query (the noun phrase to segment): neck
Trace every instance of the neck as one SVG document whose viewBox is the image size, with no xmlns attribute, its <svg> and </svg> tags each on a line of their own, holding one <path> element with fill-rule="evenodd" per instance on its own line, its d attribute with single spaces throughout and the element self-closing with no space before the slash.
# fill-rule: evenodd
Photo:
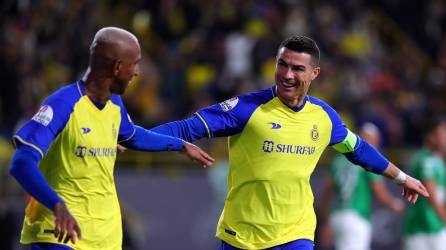
<svg viewBox="0 0 446 250">
<path fill-rule="evenodd" d="M 276 93 L 279 99 L 283 103 L 287 106 L 291 108 L 295 108 L 301 106 L 304 102 L 306 94 L 300 95 L 292 99 L 287 99 L 281 96 L 281 95 L 276 89 Z"/>
<path fill-rule="evenodd" d="M 111 95 L 111 93 L 108 86 L 109 86 L 109 81 L 111 81 L 100 74 L 93 71 L 92 71 L 90 67 L 89 67 L 83 77 L 82 80 L 84 84 L 85 90 L 86 95 L 95 103 L 104 104 L 110 99 Z"/>
</svg>

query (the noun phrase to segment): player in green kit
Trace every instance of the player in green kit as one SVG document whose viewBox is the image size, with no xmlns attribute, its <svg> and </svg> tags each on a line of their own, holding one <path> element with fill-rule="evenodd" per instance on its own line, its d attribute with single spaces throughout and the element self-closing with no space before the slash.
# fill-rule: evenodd
<svg viewBox="0 0 446 250">
<path fill-rule="evenodd" d="M 404 205 L 402 201 L 391 196 L 388 192 L 381 176 L 364 170 L 355 166 L 343 156 L 339 155 L 334 160 L 330 167 L 330 174 L 326 181 L 319 206 L 321 210 L 322 231 L 321 240 L 328 243 L 331 239 L 328 232 L 332 232 L 335 248 L 337 250 L 366 250 L 370 249 L 372 233 L 370 218 L 372 203 L 372 195 L 374 195 L 380 203 L 398 213 L 404 212 Z M 378 128 L 372 123 L 365 123 L 360 130 L 360 136 L 378 149 L 380 148 L 380 133 Z M 329 216 L 331 198 L 334 191 L 338 195 L 333 210 Z"/>
<path fill-rule="evenodd" d="M 410 170 L 412 175 L 416 178 L 421 180 L 431 195 L 427 198 L 422 197 L 417 203 L 409 208 L 404 218 L 403 229 L 404 239 L 403 250 L 442 250 L 446 249 L 446 232 L 445 183 L 446 179 L 444 159 L 446 152 L 446 119 L 435 118 L 426 128 L 425 144 L 424 148 L 417 152 L 412 162 Z"/>
</svg>

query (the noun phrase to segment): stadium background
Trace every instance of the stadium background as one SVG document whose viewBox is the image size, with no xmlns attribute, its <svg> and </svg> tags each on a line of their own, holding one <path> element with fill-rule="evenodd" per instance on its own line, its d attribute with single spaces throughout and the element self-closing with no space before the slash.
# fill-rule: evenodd
<svg viewBox="0 0 446 250">
<path fill-rule="evenodd" d="M 273 84 L 274 56 L 281 40 L 291 34 L 309 35 L 317 41 L 321 50 L 321 75 L 311 86 L 311 94 L 328 102 L 337 110 L 352 130 L 365 121 L 372 121 L 382 129 L 386 156 L 405 169 L 414 149 L 421 145 L 421 135 L 425 118 L 435 114 L 446 114 L 446 4 L 443 0 L 413 1 L 391 0 L 363 1 L 359 0 L 331 1 L 277 0 L 231 0 L 95 1 L 89 0 L 67 1 L 3 0 L 0 7 L 0 249 L 23 249 L 17 244 L 25 202 L 22 191 L 8 174 L 8 166 L 12 151 L 9 140 L 16 127 L 34 114 L 43 98 L 62 85 L 78 80 L 88 63 L 88 47 L 94 34 L 100 27 L 113 25 L 135 32 L 142 46 L 141 76 L 133 82 L 123 99 L 135 123 L 150 127 L 172 120 L 185 118 L 198 108 L 227 99 L 237 94 Z M 214 237 L 215 227 L 225 194 L 226 139 L 217 139 L 212 141 L 202 140 L 199 145 L 211 152 L 218 162 L 212 170 L 204 170 L 192 164 L 183 156 L 173 153 L 144 153 L 127 152 L 119 156 L 116 168 L 116 181 L 125 218 L 126 237 L 124 249 L 217 249 L 217 241 Z M 372 219 L 374 231 L 373 249 L 399 249 L 401 218 L 376 205 Z M 324 171 L 334 152 L 328 149 L 314 175 L 313 183 L 316 199 Z"/>
</svg>

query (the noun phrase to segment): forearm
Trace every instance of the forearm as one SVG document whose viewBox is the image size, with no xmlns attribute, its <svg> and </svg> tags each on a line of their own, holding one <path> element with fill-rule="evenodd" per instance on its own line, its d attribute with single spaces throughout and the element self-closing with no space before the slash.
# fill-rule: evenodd
<svg viewBox="0 0 446 250">
<path fill-rule="evenodd" d="M 204 137 L 209 137 L 208 132 L 204 124 L 197 115 L 195 115 L 187 119 L 172 122 L 161 125 L 151 129 L 151 131 L 161 134 L 177 137 L 189 142 L 193 142 L 200 139 Z"/>
<path fill-rule="evenodd" d="M 390 178 L 389 174 L 391 175 L 396 173 L 397 176 L 399 169 L 395 170 L 388 170 L 389 166 L 392 165 L 388 160 L 366 141 L 361 139 L 358 136 L 358 144 L 354 151 L 343 154 L 353 163 L 359 165 L 366 169 L 375 173 L 384 175 Z"/>
<path fill-rule="evenodd" d="M 426 187 L 426 188 L 431 195 L 427 198 L 429 203 L 440 218 L 446 226 L 446 210 L 445 205 L 441 204 L 438 199 L 437 190 L 437 186 L 435 182 L 431 180 L 429 181 L 423 181 L 423 183 Z"/>
<path fill-rule="evenodd" d="M 444 206 L 437 202 L 431 204 L 434 210 L 440 218 L 445 226 L 446 224 L 446 210 Z"/>
<path fill-rule="evenodd" d="M 394 163 L 389 162 L 387 167 L 386 168 L 382 173 L 382 175 L 392 180 L 394 180 L 401 172 L 401 170 L 393 164 Z"/>
<path fill-rule="evenodd" d="M 141 151 L 155 152 L 166 151 L 178 151 L 182 149 L 184 144 L 184 141 L 178 138 L 162 134 L 157 133 L 143 128 L 138 126 L 135 126 L 136 131 L 134 136 L 130 140 L 119 143 L 128 148 Z"/>
<path fill-rule="evenodd" d="M 28 149 L 24 146 L 20 146 L 15 153 L 11 162 L 10 169 L 10 174 L 15 177 L 15 178 L 26 191 L 38 201 L 46 207 L 51 210 L 53 210 L 56 203 L 59 202 L 64 202 L 51 187 L 45 179 L 38 167 L 38 163 L 40 159 L 40 157 L 37 152 L 32 151 L 32 149 Z"/>
<path fill-rule="evenodd" d="M 383 181 L 373 181 L 371 185 L 376 198 L 382 205 L 387 207 L 396 212 L 401 212 L 404 208 L 402 201 L 397 198 L 393 197 L 387 190 Z"/>
</svg>

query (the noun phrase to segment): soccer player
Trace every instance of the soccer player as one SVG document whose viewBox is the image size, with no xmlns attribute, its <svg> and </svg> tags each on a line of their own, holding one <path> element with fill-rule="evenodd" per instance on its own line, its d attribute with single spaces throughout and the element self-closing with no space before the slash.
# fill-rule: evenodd
<svg viewBox="0 0 446 250">
<path fill-rule="evenodd" d="M 411 164 L 410 171 L 414 177 L 419 178 L 426 187 L 430 195 L 429 197 L 420 199 L 418 203 L 408 209 L 405 215 L 403 223 L 403 250 L 442 250 L 446 249 L 446 199 L 445 195 L 446 183 L 445 165 L 443 160 L 446 154 L 446 118 L 433 118 L 431 122 L 424 128 L 426 132 L 424 148 L 418 151 L 415 155 Z"/>
<path fill-rule="evenodd" d="M 302 36 L 292 36 L 281 43 L 276 56 L 275 85 L 258 91 L 242 95 L 200 110 L 188 119 L 169 123 L 156 127 L 153 131 L 182 138 L 190 142 L 206 137 L 229 137 L 229 158 L 228 189 L 226 201 L 217 228 L 216 236 L 223 241 L 220 249 L 266 249 L 313 249 L 314 232 L 316 225 L 316 218 L 313 207 L 313 196 L 310 184 L 310 177 L 322 153 L 327 146 L 331 146 L 348 157 L 350 161 L 369 170 L 395 180 L 404 187 L 404 194 L 411 204 L 415 202 L 419 194 L 428 195 L 423 185 L 418 181 L 406 175 L 386 159 L 365 141 L 347 129 L 337 113 L 323 101 L 307 95 L 312 80 L 316 79 L 320 72 L 319 61 L 319 49 L 312 39 Z"/>
<path fill-rule="evenodd" d="M 330 173 L 325 182 L 320 201 L 320 206 L 322 226 L 321 232 L 327 232 L 331 229 L 336 250 L 370 250 L 372 231 L 370 221 L 370 216 L 372 192 L 379 202 L 393 211 L 400 214 L 404 211 L 404 205 L 401 200 L 390 195 L 387 190 L 381 176 L 356 167 L 343 156 L 339 155 L 334 160 L 330 167 Z M 378 128 L 372 123 L 365 123 L 361 128 L 359 134 L 362 139 L 366 141 L 377 149 L 380 149 L 380 133 Z M 335 204 L 334 209 L 329 217 L 330 212 L 332 196 L 333 191 L 338 195 Z"/>
<path fill-rule="evenodd" d="M 61 88 L 47 98 L 33 118 L 20 128 L 13 138 L 16 149 L 10 168 L 10 172 L 28 193 L 33 197 L 26 209 L 24 223 L 21 235 L 21 243 L 31 244 L 31 249 L 96 249 L 113 250 L 122 248 L 122 229 L 120 208 L 115 187 L 113 173 L 118 141 L 127 148 L 145 151 L 182 151 L 190 158 L 209 167 L 214 160 L 197 147 L 178 138 L 158 134 L 134 125 L 130 119 L 119 95 L 123 94 L 133 77 L 138 75 L 139 71 L 138 63 L 141 57 L 139 42 L 134 35 L 122 29 L 107 26 L 97 32 L 91 45 L 89 66 L 82 80 Z"/>
</svg>

